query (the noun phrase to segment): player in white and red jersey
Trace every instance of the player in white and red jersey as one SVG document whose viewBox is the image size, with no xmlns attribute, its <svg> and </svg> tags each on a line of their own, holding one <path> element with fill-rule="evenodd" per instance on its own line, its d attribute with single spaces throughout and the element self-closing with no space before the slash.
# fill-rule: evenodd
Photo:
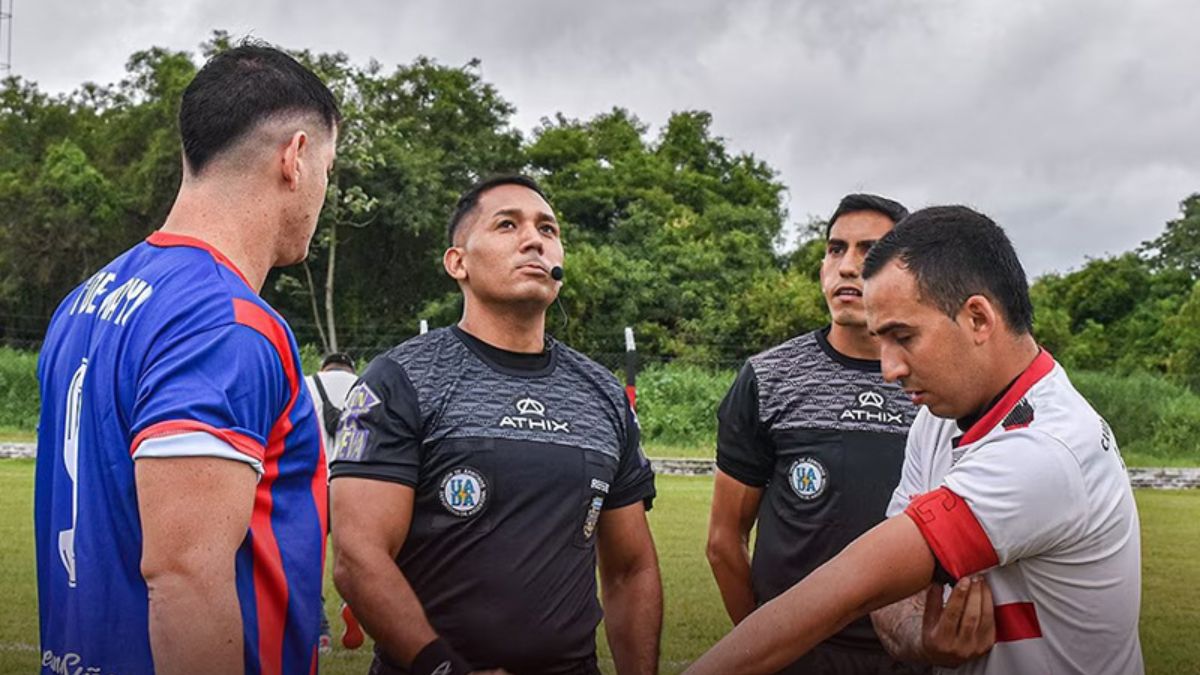
<svg viewBox="0 0 1200 675">
<path fill-rule="evenodd" d="M 985 577 L 995 597 L 995 646 L 952 672 L 976 675 L 1139 675 L 1144 671 L 1137 629 L 1140 600 L 1140 538 L 1136 505 L 1110 428 L 1073 387 L 1062 369 L 1032 338 L 1032 311 L 1024 272 L 1004 232 L 987 217 L 963 207 L 937 207 L 914 213 L 872 247 L 863 271 L 869 328 L 879 336 L 884 379 L 900 382 L 916 404 L 925 406 L 910 432 L 902 477 L 889 512 L 893 516 L 851 544 L 843 553 L 751 616 L 692 667 L 694 673 L 773 673 L 854 618 L 924 591 L 931 581 L 958 582 L 958 593 Z"/>
</svg>

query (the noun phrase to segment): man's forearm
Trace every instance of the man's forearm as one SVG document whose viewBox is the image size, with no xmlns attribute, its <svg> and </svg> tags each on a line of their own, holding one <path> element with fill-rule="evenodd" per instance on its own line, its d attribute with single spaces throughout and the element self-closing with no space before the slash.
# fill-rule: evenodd
<svg viewBox="0 0 1200 675">
<path fill-rule="evenodd" d="M 352 555 L 340 554 L 335 563 L 334 579 L 337 590 L 354 612 L 356 617 L 389 657 L 405 665 L 411 664 L 420 650 L 437 638 L 414 591 L 394 561 L 383 551 L 367 551 Z"/>
<path fill-rule="evenodd" d="M 652 561 L 629 573 L 602 579 L 603 598 L 606 633 L 618 673 L 622 675 L 657 673 L 662 619 L 662 587 L 657 565 Z"/>
<path fill-rule="evenodd" d="M 924 592 L 919 592 L 907 598 L 872 612 L 871 617 L 876 633 L 888 653 L 895 659 L 908 662 L 921 663 L 928 662 L 923 647 L 923 636 Z"/>
<path fill-rule="evenodd" d="M 719 543 L 715 542 L 709 545 L 708 560 L 728 615 L 735 625 L 739 623 L 755 609 L 756 605 L 752 589 L 750 560 L 747 546 L 741 542 L 731 542 Z"/>
<path fill-rule="evenodd" d="M 149 632 L 155 671 L 161 675 L 203 675 L 209 673 L 240 673 L 244 672 L 242 619 L 233 574 L 215 579 L 187 573 L 165 573 L 147 578 L 149 609 Z"/>
<path fill-rule="evenodd" d="M 841 553 L 780 596 L 756 610 L 688 670 L 693 674 L 774 673 L 792 662 L 853 620 L 872 610 L 906 597 L 928 585 L 933 573 L 933 557 L 913 522 L 905 518 L 894 518 L 876 527 L 852 543 Z"/>
</svg>

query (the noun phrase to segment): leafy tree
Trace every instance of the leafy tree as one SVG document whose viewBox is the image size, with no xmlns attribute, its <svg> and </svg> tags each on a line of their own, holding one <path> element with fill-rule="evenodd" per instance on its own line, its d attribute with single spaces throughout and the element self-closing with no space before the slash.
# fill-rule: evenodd
<svg viewBox="0 0 1200 675">
<path fill-rule="evenodd" d="M 1200 279 L 1200 192 L 1191 195 L 1180 203 L 1181 217 L 1167 223 L 1165 231 L 1156 239 L 1143 243 L 1140 251 L 1147 256 L 1158 268 L 1183 270 L 1193 279 Z"/>
</svg>

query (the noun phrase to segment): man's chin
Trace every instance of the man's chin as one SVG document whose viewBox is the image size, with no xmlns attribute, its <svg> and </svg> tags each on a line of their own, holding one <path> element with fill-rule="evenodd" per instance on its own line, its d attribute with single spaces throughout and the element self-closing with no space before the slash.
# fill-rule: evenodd
<svg viewBox="0 0 1200 675">
<path fill-rule="evenodd" d="M 305 242 L 303 248 L 298 251 L 290 251 L 286 252 L 277 259 L 275 267 L 285 267 L 298 264 L 304 261 L 308 257 L 309 251 L 309 242 Z"/>
<path fill-rule="evenodd" d="M 866 329 L 867 325 L 866 317 L 864 312 L 857 312 L 843 310 L 839 311 L 831 311 L 831 321 L 839 326 L 856 329 Z"/>
</svg>

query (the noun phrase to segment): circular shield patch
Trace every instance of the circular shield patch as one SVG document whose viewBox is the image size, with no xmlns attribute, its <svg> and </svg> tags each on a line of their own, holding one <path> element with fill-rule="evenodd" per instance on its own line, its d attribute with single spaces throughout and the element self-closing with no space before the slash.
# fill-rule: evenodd
<svg viewBox="0 0 1200 675">
<path fill-rule="evenodd" d="M 795 461 L 789 471 L 789 482 L 796 495 L 803 500 L 813 500 L 821 496 L 825 491 L 828 480 L 827 470 L 821 462 L 814 458 L 806 456 Z"/>
<path fill-rule="evenodd" d="M 488 493 L 487 483 L 479 472 L 469 467 L 458 467 L 448 472 L 441 480 L 439 494 L 440 501 L 449 512 L 457 516 L 466 517 L 474 515 L 483 509 L 487 501 Z"/>
</svg>

